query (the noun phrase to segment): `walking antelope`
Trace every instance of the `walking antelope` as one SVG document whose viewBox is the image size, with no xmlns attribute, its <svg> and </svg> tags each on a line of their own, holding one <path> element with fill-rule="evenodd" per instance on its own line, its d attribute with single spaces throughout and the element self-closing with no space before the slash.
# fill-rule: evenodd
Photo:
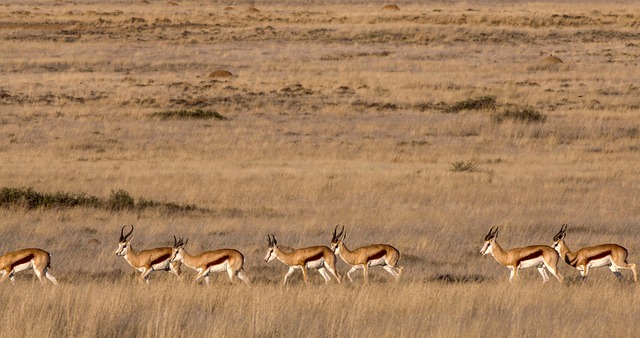
<svg viewBox="0 0 640 338">
<path fill-rule="evenodd" d="M 564 241 L 568 224 L 564 224 L 558 233 L 553 238 L 554 242 L 553 247 L 559 254 L 562 259 L 569 265 L 580 271 L 582 281 L 586 278 L 590 268 L 594 268 L 606 266 L 620 279 L 623 275 L 617 270 L 622 269 L 630 269 L 633 273 L 634 282 L 638 282 L 636 264 L 627 262 L 628 252 L 624 247 L 616 244 L 604 244 L 582 248 L 575 252 L 570 250 Z"/>
<path fill-rule="evenodd" d="M 316 246 L 293 250 L 290 252 L 285 252 L 278 247 L 276 239 L 274 235 L 268 235 L 268 242 L 269 246 L 265 261 L 270 262 L 277 259 L 290 267 L 284 278 L 283 286 L 287 284 L 287 279 L 292 275 L 295 270 L 302 270 L 304 283 L 307 284 L 308 277 L 307 273 L 307 269 L 318 269 L 318 271 L 323 277 L 327 284 L 331 278 L 326 270 L 328 270 L 337 280 L 340 284 L 340 277 L 337 272 L 335 266 L 336 259 L 335 255 L 330 249 L 325 246 Z"/>
<path fill-rule="evenodd" d="M 170 262 L 181 262 L 188 267 L 197 271 L 197 274 L 193 280 L 196 284 L 200 278 L 204 277 L 206 285 L 210 285 L 210 273 L 217 272 L 227 271 L 230 280 L 233 284 L 235 275 L 248 285 L 250 281 L 244 273 L 243 267 L 244 263 L 244 255 L 235 249 L 223 249 L 204 252 L 198 255 L 192 256 L 184 248 L 189 240 L 183 241 L 183 239 L 177 240 L 174 235 L 174 244 Z"/>
<path fill-rule="evenodd" d="M 489 232 L 485 237 L 483 246 L 480 252 L 483 255 L 491 254 L 500 264 L 510 269 L 510 273 L 509 282 L 511 283 L 518 278 L 518 271 L 522 269 L 532 268 L 533 267 L 537 268 L 543 279 L 543 284 L 548 282 L 549 278 L 546 272 L 545 268 L 562 283 L 563 279 L 557 269 L 557 265 L 559 258 L 558 254 L 552 247 L 545 245 L 537 245 L 510 249 L 505 251 L 500 246 L 496 241 L 498 234 L 498 227 L 492 227 Z"/>
<path fill-rule="evenodd" d="M 347 272 L 347 276 L 352 283 L 353 281 L 350 275 L 357 270 L 362 268 L 365 282 L 368 282 L 368 268 L 374 266 L 381 266 L 394 277 L 397 282 L 404 267 L 399 266 L 398 262 L 400 258 L 400 253 L 396 248 L 390 245 L 382 244 L 369 245 L 358 248 L 352 251 L 349 250 L 344 243 L 345 236 L 344 225 L 338 235 L 337 231 L 338 227 L 337 225 L 332 234 L 331 245 L 331 249 L 337 255 L 341 257 L 344 262 L 351 266 L 351 269 Z"/>
<path fill-rule="evenodd" d="M 141 273 L 140 280 L 148 283 L 151 272 L 156 271 L 172 271 L 176 276 L 180 277 L 180 267 L 181 263 L 177 262 L 169 262 L 172 255 L 172 247 L 160 247 L 136 252 L 130 243 L 134 236 L 129 237 L 133 232 L 135 228 L 131 224 L 131 230 L 124 236 L 125 224 L 121 230 L 118 248 L 115 253 L 118 256 L 123 256 L 125 259 L 133 268 Z"/>
<path fill-rule="evenodd" d="M 35 274 L 42 284 L 46 283 L 42 277 L 44 276 L 51 281 L 54 285 L 58 284 L 57 280 L 50 272 L 50 254 L 43 250 L 36 248 L 28 248 L 16 251 L 10 252 L 0 256 L 0 273 L 2 276 L 0 282 L 4 282 L 8 277 L 12 283 L 15 283 L 14 273 L 33 268 Z"/>
</svg>

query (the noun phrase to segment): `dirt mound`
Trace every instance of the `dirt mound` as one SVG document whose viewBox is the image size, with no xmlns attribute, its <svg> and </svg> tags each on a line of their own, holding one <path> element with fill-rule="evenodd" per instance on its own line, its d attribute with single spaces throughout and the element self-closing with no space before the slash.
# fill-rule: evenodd
<svg viewBox="0 0 640 338">
<path fill-rule="evenodd" d="M 382 7 L 382 11 L 398 11 L 401 9 L 396 5 L 390 4 L 392 5 L 384 5 L 386 6 Z"/>
<path fill-rule="evenodd" d="M 233 11 L 234 9 L 234 7 L 230 6 L 228 6 L 224 8 L 224 11 Z"/>
<path fill-rule="evenodd" d="M 226 70 L 217 70 L 215 71 L 214 71 L 209 74 L 209 78 L 229 78 L 233 76 L 234 75 L 230 72 Z"/>
<path fill-rule="evenodd" d="M 254 7 L 248 7 L 246 10 L 246 12 L 253 13 L 259 13 L 260 11 L 260 10 Z"/>
<path fill-rule="evenodd" d="M 540 61 L 540 64 L 545 65 L 551 65 L 560 64 L 564 63 L 560 58 L 551 54 L 547 56 Z"/>
</svg>

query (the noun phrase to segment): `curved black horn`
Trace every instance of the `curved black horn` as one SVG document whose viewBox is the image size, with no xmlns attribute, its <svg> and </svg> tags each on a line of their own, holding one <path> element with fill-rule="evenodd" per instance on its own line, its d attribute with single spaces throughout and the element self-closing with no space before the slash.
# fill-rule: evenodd
<svg viewBox="0 0 640 338">
<path fill-rule="evenodd" d="M 276 236 L 272 234 L 271 237 L 272 235 L 272 242 L 274 246 L 277 246 L 277 241 L 275 237 Z"/>
<path fill-rule="evenodd" d="M 566 236 L 567 224 L 563 224 L 561 227 L 560 231 L 555 235 L 553 240 L 556 241 L 562 240 Z"/>
<path fill-rule="evenodd" d="M 338 235 L 338 237 L 342 236 L 344 234 L 344 230 L 345 228 L 343 224 L 340 232 Z"/>
<path fill-rule="evenodd" d="M 125 225 L 121 228 L 120 241 L 124 241 L 125 240 L 130 236 L 134 229 L 133 225 L 129 225 L 131 226 L 131 230 L 125 235 L 123 234 L 124 232 L 124 230 L 127 225 Z"/>
<path fill-rule="evenodd" d="M 267 234 L 267 238 L 269 247 L 273 246 L 272 245 L 272 241 L 271 238 L 269 234 Z"/>
<path fill-rule="evenodd" d="M 491 239 L 496 237 L 498 229 L 496 226 L 492 226 L 489 232 L 485 237 L 485 241 L 487 241 Z"/>
</svg>

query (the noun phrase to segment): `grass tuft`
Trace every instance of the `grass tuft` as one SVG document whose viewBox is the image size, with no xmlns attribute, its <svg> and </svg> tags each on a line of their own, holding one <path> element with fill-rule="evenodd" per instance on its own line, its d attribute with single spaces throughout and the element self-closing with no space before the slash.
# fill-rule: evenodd
<svg viewBox="0 0 640 338">
<path fill-rule="evenodd" d="M 458 162 L 453 162 L 451 165 L 451 171 L 456 172 L 474 172 L 478 170 L 478 163 L 474 161 L 467 161 L 469 162 L 461 161 L 456 161 Z"/>
</svg>

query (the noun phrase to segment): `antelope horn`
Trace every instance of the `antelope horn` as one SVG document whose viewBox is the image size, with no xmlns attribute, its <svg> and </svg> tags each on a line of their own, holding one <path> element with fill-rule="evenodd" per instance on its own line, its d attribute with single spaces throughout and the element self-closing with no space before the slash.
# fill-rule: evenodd
<svg viewBox="0 0 640 338">
<path fill-rule="evenodd" d="M 492 239 L 497 237 L 498 227 L 494 226 L 492 226 L 489 232 L 485 237 L 485 241 Z"/>
<path fill-rule="evenodd" d="M 121 228 L 120 241 L 122 241 L 126 240 L 133 231 L 134 229 L 133 225 L 129 225 L 131 226 L 131 230 L 125 235 L 123 234 L 124 230 L 127 225 L 126 225 Z"/>
</svg>

